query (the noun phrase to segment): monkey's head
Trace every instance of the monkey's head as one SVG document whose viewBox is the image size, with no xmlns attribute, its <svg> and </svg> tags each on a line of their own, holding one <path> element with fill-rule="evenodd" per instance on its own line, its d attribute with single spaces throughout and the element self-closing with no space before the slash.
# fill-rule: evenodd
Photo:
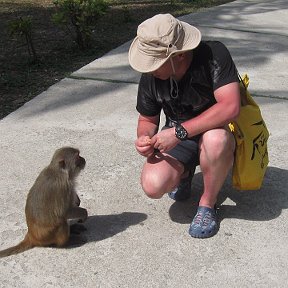
<svg viewBox="0 0 288 288">
<path fill-rule="evenodd" d="M 61 148 L 56 150 L 51 161 L 50 165 L 59 167 L 59 168 L 67 170 L 68 173 L 70 178 L 75 178 L 85 166 L 86 162 L 84 158 L 80 156 L 80 152 L 78 149 L 71 147 L 63 147 Z"/>
</svg>

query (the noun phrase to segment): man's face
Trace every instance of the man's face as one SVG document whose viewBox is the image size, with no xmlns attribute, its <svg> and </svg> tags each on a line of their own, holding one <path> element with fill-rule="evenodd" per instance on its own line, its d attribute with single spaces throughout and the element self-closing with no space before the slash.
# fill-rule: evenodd
<svg viewBox="0 0 288 288">
<path fill-rule="evenodd" d="M 173 71 L 172 67 L 171 62 L 172 61 L 168 60 L 161 66 L 156 70 L 150 73 L 156 78 L 158 78 L 162 80 L 166 80 L 170 78 L 174 74 Z"/>
</svg>

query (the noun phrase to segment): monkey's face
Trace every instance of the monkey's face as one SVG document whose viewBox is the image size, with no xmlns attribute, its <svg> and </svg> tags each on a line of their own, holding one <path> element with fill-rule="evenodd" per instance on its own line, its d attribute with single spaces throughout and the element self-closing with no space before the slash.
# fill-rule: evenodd
<svg viewBox="0 0 288 288">
<path fill-rule="evenodd" d="M 85 158 L 82 157 L 78 154 L 75 161 L 75 166 L 79 168 L 79 170 L 85 169 L 84 168 L 86 164 L 86 162 Z"/>
<path fill-rule="evenodd" d="M 85 166 L 86 162 L 84 158 L 80 156 L 80 154 L 79 150 L 71 147 L 64 147 L 59 149 L 55 152 L 53 157 L 51 163 L 52 166 L 56 165 L 62 169 L 64 169 L 68 171 L 71 178 L 75 178 Z"/>
<path fill-rule="evenodd" d="M 80 172 L 82 170 L 83 170 L 86 164 L 86 161 L 84 157 L 80 156 L 80 153 L 78 149 L 75 154 L 74 152 L 73 162 L 75 162 L 69 167 L 73 168 L 70 170 L 70 173 L 74 174 L 76 177 Z"/>
</svg>

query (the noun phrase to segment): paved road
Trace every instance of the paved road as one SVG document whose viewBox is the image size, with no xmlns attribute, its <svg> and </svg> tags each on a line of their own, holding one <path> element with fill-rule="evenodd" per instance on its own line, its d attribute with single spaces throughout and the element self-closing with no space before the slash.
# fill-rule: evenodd
<svg viewBox="0 0 288 288">
<path fill-rule="evenodd" d="M 1 259 L 0 287 L 197 287 L 286 287 L 288 280 L 288 244 L 287 143 L 287 85 L 288 9 L 286 0 L 258 0 L 250 1 L 239 0 L 228 4 L 181 17 L 181 19 L 198 26 L 206 39 L 220 39 L 228 46 L 241 73 L 248 72 L 251 79 L 251 89 L 261 107 L 263 115 L 270 130 L 270 162 L 263 188 L 258 191 L 239 192 L 231 188 L 231 182 L 228 178 L 219 197 L 221 225 L 220 231 L 215 237 L 204 240 L 193 239 L 188 235 L 187 230 L 196 210 L 196 203 L 202 188 L 201 174 L 198 170 L 193 183 L 194 198 L 189 202 L 178 204 L 165 197 L 157 201 L 145 197 L 139 184 L 140 169 L 144 160 L 134 150 L 134 144 L 137 115 L 135 108 L 135 99 L 139 75 L 130 69 L 127 60 L 127 51 L 130 43 L 126 43 L 103 57 L 94 61 L 53 86 L 16 111 L 0 121 L 1 140 L 0 145 L 1 158 L 0 171 L 0 197 L 2 205 L 0 227 L 0 247 L 4 248 L 17 243 L 25 234 L 24 208 L 26 195 L 40 170 L 49 162 L 54 150 L 65 145 L 78 146 L 87 160 L 87 167 L 79 178 L 78 189 L 83 205 L 89 212 L 86 235 L 88 242 L 80 247 L 68 249 L 36 248 L 18 255 Z"/>
</svg>

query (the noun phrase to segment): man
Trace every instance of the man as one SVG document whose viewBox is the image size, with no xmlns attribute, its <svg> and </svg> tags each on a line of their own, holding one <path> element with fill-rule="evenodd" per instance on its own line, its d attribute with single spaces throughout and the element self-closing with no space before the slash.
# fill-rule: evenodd
<svg viewBox="0 0 288 288">
<path fill-rule="evenodd" d="M 239 115 L 240 103 L 240 96 L 237 70 L 228 50 L 222 43 L 214 41 L 201 42 L 201 34 L 198 29 L 184 22 L 178 20 L 169 14 L 159 14 L 145 21 L 138 26 L 137 36 L 132 43 L 129 50 L 129 60 L 131 67 L 142 73 L 138 89 L 137 110 L 140 114 L 138 119 L 137 138 L 135 144 L 137 151 L 147 159 L 142 171 L 141 182 L 144 191 L 151 198 L 160 199 L 166 192 L 173 200 L 180 201 L 188 199 L 191 195 L 191 182 L 196 166 L 200 165 L 203 176 L 204 190 L 199 202 L 199 207 L 189 229 L 189 233 L 192 237 L 201 238 L 211 237 L 217 233 L 218 229 L 215 206 L 218 194 L 233 163 L 235 144 L 233 136 L 228 128 L 228 123 Z M 165 113 L 166 123 L 162 130 L 158 131 L 161 109 Z"/>
</svg>

